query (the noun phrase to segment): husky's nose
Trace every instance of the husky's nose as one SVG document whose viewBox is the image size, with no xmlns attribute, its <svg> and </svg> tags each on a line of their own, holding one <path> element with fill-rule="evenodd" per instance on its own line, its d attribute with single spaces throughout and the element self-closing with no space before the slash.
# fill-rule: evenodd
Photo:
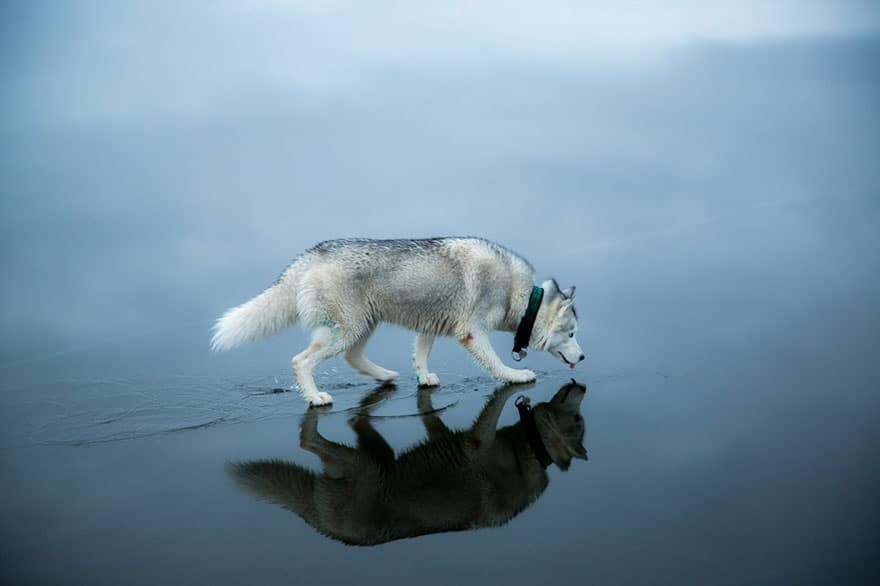
<svg viewBox="0 0 880 586">
<path fill-rule="evenodd" d="M 583 354 L 581 354 L 579 358 L 579 361 L 583 361 L 585 359 L 585 355 Z"/>
</svg>

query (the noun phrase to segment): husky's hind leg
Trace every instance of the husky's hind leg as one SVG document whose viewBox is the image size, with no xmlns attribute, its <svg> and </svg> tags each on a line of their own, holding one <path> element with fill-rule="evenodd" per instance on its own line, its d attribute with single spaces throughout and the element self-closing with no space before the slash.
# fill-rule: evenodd
<svg viewBox="0 0 880 586">
<path fill-rule="evenodd" d="M 469 351 L 476 361 L 488 371 L 497 380 L 507 383 L 522 383 L 534 381 L 536 377 L 533 371 L 526 369 L 514 369 L 504 364 L 493 349 L 487 332 L 475 328 L 471 333 L 460 339 L 460 343 Z"/>
<path fill-rule="evenodd" d="M 426 334 L 417 334 L 414 345 L 413 364 L 418 386 L 434 386 L 439 385 L 439 377 L 434 373 L 428 372 L 427 360 L 433 344 L 434 337 Z"/>
<path fill-rule="evenodd" d="M 392 380 L 399 376 L 397 372 L 380 367 L 368 359 L 364 355 L 364 349 L 367 342 L 374 330 L 371 329 L 361 336 L 346 352 L 344 357 L 350 366 L 361 373 L 371 377 L 380 382 L 387 382 Z"/>
<path fill-rule="evenodd" d="M 338 354 L 348 346 L 350 338 L 344 335 L 340 328 L 321 327 L 313 330 L 311 342 L 308 348 L 299 354 L 293 357 L 292 362 L 298 388 L 305 399 L 313 406 L 329 404 L 333 401 L 332 396 L 325 392 L 319 391 L 314 381 L 313 374 L 314 368 L 322 361 Z"/>
</svg>

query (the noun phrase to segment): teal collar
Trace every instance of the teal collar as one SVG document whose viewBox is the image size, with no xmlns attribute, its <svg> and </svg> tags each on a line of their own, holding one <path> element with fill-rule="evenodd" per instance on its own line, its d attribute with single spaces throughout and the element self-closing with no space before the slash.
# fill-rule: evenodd
<svg viewBox="0 0 880 586">
<path fill-rule="evenodd" d="M 533 286 L 531 292 L 529 302 L 525 314 L 519 324 L 515 337 L 513 349 L 513 359 L 518 362 L 528 354 L 524 349 L 528 347 L 537 314 L 544 295 L 544 291 L 541 287 Z"/>
</svg>

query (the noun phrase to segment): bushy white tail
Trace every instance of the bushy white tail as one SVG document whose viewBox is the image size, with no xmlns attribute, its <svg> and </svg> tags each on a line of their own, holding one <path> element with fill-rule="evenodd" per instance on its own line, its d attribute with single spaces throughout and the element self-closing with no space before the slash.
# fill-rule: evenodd
<svg viewBox="0 0 880 586">
<path fill-rule="evenodd" d="M 274 334 L 294 323 L 296 319 L 296 298 L 292 291 L 280 283 L 277 283 L 257 296 L 241 305 L 228 310 L 215 323 L 211 346 L 213 351 L 223 351 L 260 338 Z"/>
</svg>

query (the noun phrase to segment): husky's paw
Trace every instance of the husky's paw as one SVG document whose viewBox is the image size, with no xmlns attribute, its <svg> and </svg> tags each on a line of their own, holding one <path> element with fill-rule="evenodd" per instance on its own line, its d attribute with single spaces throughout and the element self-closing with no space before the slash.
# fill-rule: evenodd
<svg viewBox="0 0 880 586">
<path fill-rule="evenodd" d="M 506 382 L 516 384 L 532 382 L 536 380 L 536 376 L 533 371 L 526 369 L 514 369 L 510 374 Z"/>
<path fill-rule="evenodd" d="M 440 382 L 438 375 L 434 373 L 428 373 L 423 375 L 417 375 L 417 382 L 419 387 L 425 387 L 438 386 Z"/>
<path fill-rule="evenodd" d="M 318 392 L 317 394 L 309 398 L 309 402 L 311 406 L 318 406 L 331 404 L 333 401 L 332 397 L 329 393 L 323 392 Z"/>
<path fill-rule="evenodd" d="M 381 369 L 381 370 L 375 373 L 373 377 L 376 380 L 380 382 L 389 382 L 395 379 L 399 376 L 399 373 L 395 371 L 385 369 Z"/>
</svg>

